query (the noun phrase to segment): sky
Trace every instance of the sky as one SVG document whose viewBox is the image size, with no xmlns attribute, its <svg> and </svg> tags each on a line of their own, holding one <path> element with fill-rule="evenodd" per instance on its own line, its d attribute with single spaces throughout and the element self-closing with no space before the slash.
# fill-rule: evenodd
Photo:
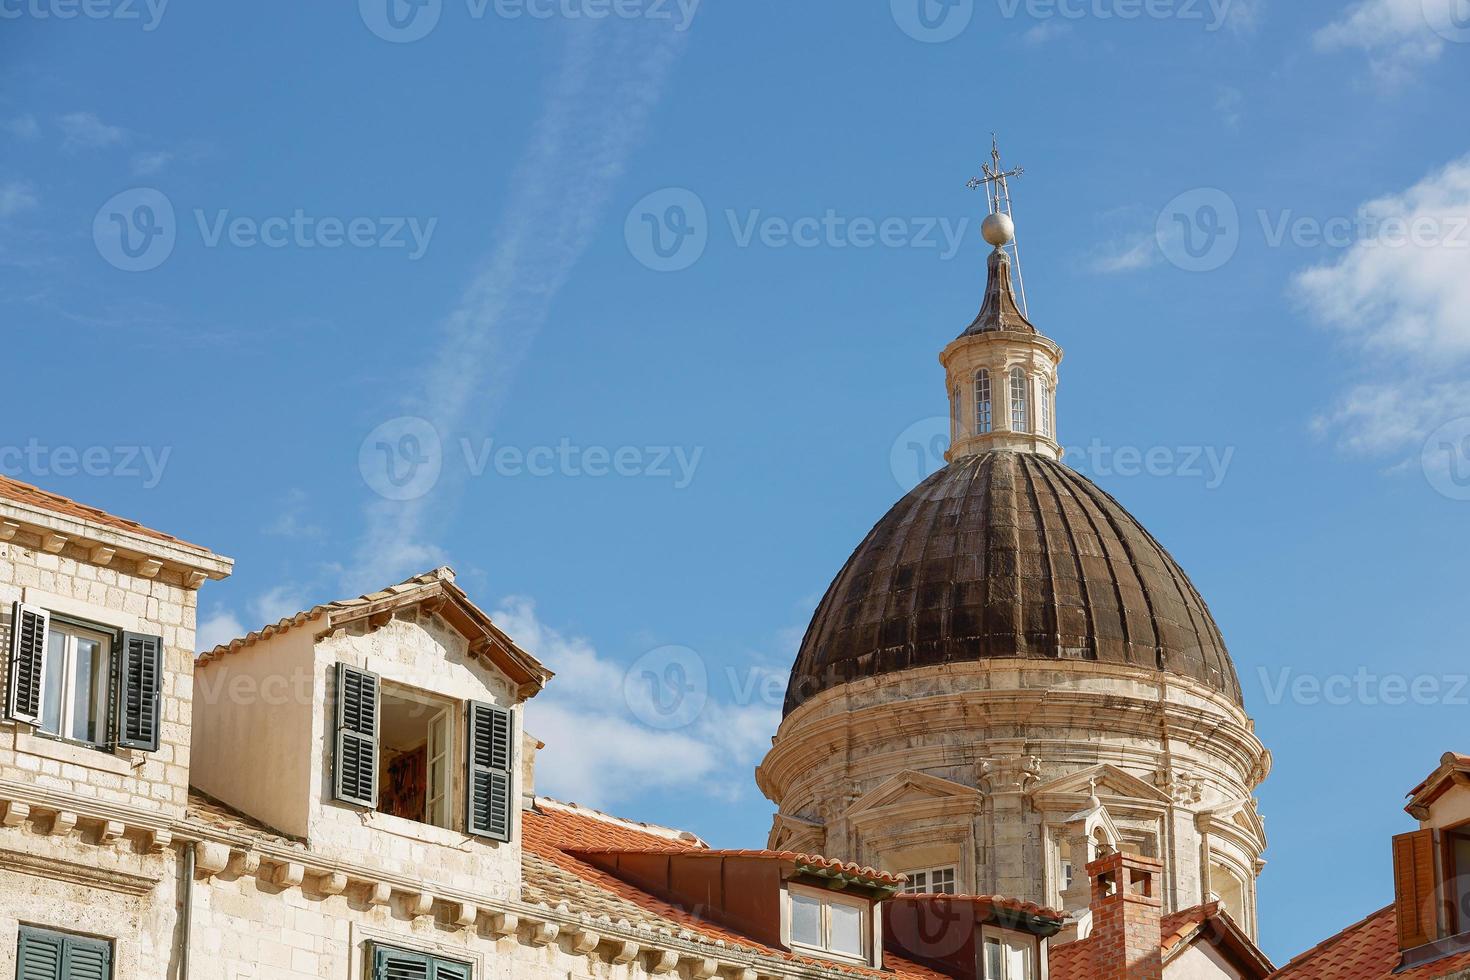
<svg viewBox="0 0 1470 980">
<path fill-rule="evenodd" d="M 1275 769 L 1259 793 L 1272 844 L 1260 885 L 1262 945 L 1279 962 L 1391 900 L 1389 835 L 1412 828 L 1402 797 L 1449 749 L 1470 750 L 1465 586 L 1470 570 L 1470 226 L 1470 11 L 1463 0 L 749 0 L 377 0 L 332 4 L 189 5 L 158 0 L 0 0 L 0 312 L 4 340 L 0 472 L 111 509 L 234 557 L 235 575 L 200 591 L 200 641 L 207 646 L 320 601 L 368 592 L 440 564 L 559 676 L 527 716 L 544 742 L 537 789 L 742 847 L 763 844 L 773 811 L 751 778 L 778 720 L 785 675 L 818 597 L 870 526 L 940 458 L 947 407 L 937 352 L 974 317 L 984 277 L 983 197 L 965 189 L 998 134 L 1007 164 L 1026 168 L 1011 188 L 1031 319 L 1065 348 L 1056 420 L 1068 461 L 1126 504 L 1186 568 L 1218 618 Z"/>
</svg>

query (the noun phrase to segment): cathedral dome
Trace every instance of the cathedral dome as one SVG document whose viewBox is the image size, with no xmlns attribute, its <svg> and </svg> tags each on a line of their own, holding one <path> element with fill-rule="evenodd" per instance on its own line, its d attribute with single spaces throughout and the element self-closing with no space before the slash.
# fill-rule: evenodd
<svg viewBox="0 0 1470 980">
<path fill-rule="evenodd" d="M 819 694 L 848 682 L 928 666 L 1009 658 L 1090 661 L 1164 671 L 1197 682 L 1241 705 L 1241 688 L 1219 630 L 1199 593 L 1167 551 L 1114 499 L 1071 468 L 1037 452 L 989 451 L 959 458 L 917 486 L 883 517 L 854 552 L 823 597 L 801 645 L 786 696 L 785 713 Z"/>
</svg>

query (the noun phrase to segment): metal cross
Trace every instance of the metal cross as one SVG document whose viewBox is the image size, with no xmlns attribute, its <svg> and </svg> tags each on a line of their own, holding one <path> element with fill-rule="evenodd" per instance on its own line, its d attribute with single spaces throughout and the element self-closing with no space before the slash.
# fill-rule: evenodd
<svg viewBox="0 0 1470 980">
<path fill-rule="evenodd" d="M 992 133 L 992 144 L 991 163 L 982 164 L 982 176 L 972 177 L 967 183 L 967 187 L 972 190 L 986 187 L 991 214 L 1002 211 L 1002 206 L 1008 214 L 1010 201 L 1007 180 L 1011 177 L 1018 177 L 1024 175 L 1024 167 L 1018 167 L 1003 171 L 996 136 Z"/>
</svg>

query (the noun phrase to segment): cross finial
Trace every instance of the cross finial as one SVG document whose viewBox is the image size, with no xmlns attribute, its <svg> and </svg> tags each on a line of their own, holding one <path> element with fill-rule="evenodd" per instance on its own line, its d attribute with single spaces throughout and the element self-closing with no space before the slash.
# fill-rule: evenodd
<svg viewBox="0 0 1470 980">
<path fill-rule="evenodd" d="M 1024 176 L 1024 167 L 1018 167 L 1008 170 L 1003 169 L 996 134 L 992 133 L 992 143 L 991 162 L 982 164 L 982 176 L 972 177 L 966 184 L 971 189 L 986 188 L 990 213 L 1010 213 L 1008 178 Z"/>
</svg>

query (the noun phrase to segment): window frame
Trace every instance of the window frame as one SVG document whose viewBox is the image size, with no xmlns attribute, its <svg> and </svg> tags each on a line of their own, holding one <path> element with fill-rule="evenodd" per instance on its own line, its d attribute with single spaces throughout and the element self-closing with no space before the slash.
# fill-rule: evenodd
<svg viewBox="0 0 1470 980">
<path fill-rule="evenodd" d="M 870 966 L 874 964 L 874 940 L 877 903 L 865 898 L 836 894 L 828 890 L 789 881 L 783 891 L 782 931 L 787 945 L 790 949 L 822 958 L 846 963 Z M 861 953 L 855 954 L 832 948 L 831 908 L 834 904 L 859 910 Z M 814 900 L 820 907 L 821 945 L 814 945 L 796 940 L 794 933 L 794 910 L 796 897 Z"/>
<path fill-rule="evenodd" d="M 69 959 L 70 951 L 78 947 L 101 952 L 106 969 L 105 980 L 112 980 L 116 975 L 116 941 L 112 938 L 69 932 L 54 928 L 21 922 L 17 928 L 15 948 L 17 975 L 23 966 L 22 953 L 28 937 L 33 942 L 46 942 L 59 944 L 59 954 L 58 971 L 64 971 Z M 65 972 L 58 972 L 59 980 L 66 980 Z"/>
<path fill-rule="evenodd" d="M 363 980 L 376 980 L 378 975 L 379 957 L 381 953 L 406 959 L 422 961 L 427 968 L 427 980 L 436 980 L 440 965 L 451 968 L 462 968 L 469 980 L 474 980 L 478 972 L 476 963 L 472 961 L 411 948 L 389 941 L 370 940 L 366 945 L 366 968 Z"/>
<path fill-rule="evenodd" d="M 953 864 L 944 866 L 926 867 L 903 872 L 910 880 L 903 890 L 903 894 L 958 894 L 959 876 L 959 868 Z M 947 873 L 950 879 L 950 891 L 934 891 L 931 886 L 936 875 Z M 923 876 L 924 881 L 923 890 L 918 890 L 914 882 L 915 876 Z"/>
<path fill-rule="evenodd" d="M 42 658 L 41 713 L 33 724 L 38 736 L 85 747 L 107 750 L 114 742 L 112 702 L 115 665 L 120 633 L 106 626 L 50 612 Z M 100 643 L 99 665 L 93 665 L 95 689 L 91 706 L 100 731 L 98 740 L 79 739 L 71 735 L 76 719 L 77 639 L 91 639 Z M 54 693 L 50 675 L 52 659 L 52 639 L 58 636 L 64 637 L 59 697 L 57 731 L 45 727 L 50 701 Z"/>
<path fill-rule="evenodd" d="M 1029 933 L 987 925 L 982 927 L 980 939 L 977 948 L 977 977 L 981 980 L 1039 980 L 1043 976 L 1041 946 L 1039 938 Z M 990 969 L 989 954 L 991 945 L 998 945 L 1003 950 L 1017 949 L 1025 953 L 1026 963 L 1021 975 L 1012 975 L 1010 960 L 1003 957 L 1000 976 L 995 976 Z"/>
<path fill-rule="evenodd" d="M 1049 439 L 1054 438 L 1051 387 L 1049 380 L 1044 376 L 1038 378 L 1038 395 L 1037 400 L 1040 434 Z"/>
<path fill-rule="evenodd" d="M 974 376 L 974 387 L 976 402 L 975 420 L 978 434 L 989 434 L 994 428 L 993 391 L 989 370 L 985 368 L 978 368 Z"/>
<path fill-rule="evenodd" d="M 1025 370 L 1020 366 L 1013 366 L 1008 372 L 1009 404 L 1010 426 L 1012 432 L 1031 433 L 1031 417 L 1028 379 Z"/>
<path fill-rule="evenodd" d="M 381 724 L 385 700 L 409 702 L 427 709 L 425 757 L 425 806 L 421 816 L 414 821 L 444 830 L 463 831 L 463 827 L 457 826 L 457 810 L 453 805 L 457 786 L 454 767 L 459 763 L 455 749 L 460 713 L 460 702 L 423 689 L 409 686 L 381 677 L 379 681 L 379 726 L 378 749 L 381 756 L 385 748 L 382 737 Z M 433 784 L 434 730 L 436 723 L 443 726 L 443 747 L 439 754 L 444 760 L 442 794 L 436 797 Z M 432 810 L 437 797 L 442 808 L 442 823 L 434 820 Z M 381 773 L 378 778 L 379 804 L 373 811 L 381 813 L 382 791 Z M 383 766 L 380 757 L 379 770 Z"/>
<path fill-rule="evenodd" d="M 1470 862 L 1462 869 L 1456 855 L 1456 843 L 1463 842 L 1470 848 L 1470 822 L 1440 831 L 1441 859 L 1445 902 L 1450 920 L 1447 924 L 1449 937 L 1470 934 L 1470 881 L 1461 884 L 1461 879 L 1470 879 Z M 1459 894 L 1451 888 L 1457 885 Z"/>
</svg>

